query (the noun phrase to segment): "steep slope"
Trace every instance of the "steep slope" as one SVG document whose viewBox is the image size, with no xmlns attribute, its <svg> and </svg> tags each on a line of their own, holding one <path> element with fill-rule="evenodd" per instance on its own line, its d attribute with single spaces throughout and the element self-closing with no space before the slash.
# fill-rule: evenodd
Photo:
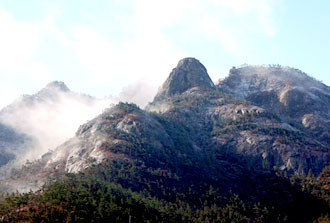
<svg viewBox="0 0 330 223">
<path fill-rule="evenodd" d="M 310 168 L 316 174 L 320 173 L 325 165 L 330 161 L 328 127 L 329 123 L 326 118 L 329 111 L 329 106 L 326 102 L 327 98 L 326 94 L 328 87 L 297 70 L 282 68 L 245 67 L 238 69 L 232 69 L 230 75 L 217 86 L 218 90 L 211 88 L 199 88 L 189 84 L 185 92 L 162 99 L 158 97 L 148 106 L 146 110 L 161 112 L 166 116 L 175 112 L 177 117 L 174 121 L 186 125 L 195 125 L 201 117 L 205 123 L 209 123 L 208 127 L 211 134 L 205 141 L 216 141 L 218 149 L 225 147 L 229 150 L 250 156 L 256 161 L 269 168 L 275 168 L 298 175 L 307 174 Z M 288 100 L 292 104 L 287 104 L 285 109 L 281 109 L 279 97 L 278 103 L 273 100 L 272 94 L 283 96 L 283 89 L 291 85 L 295 88 L 316 92 L 323 92 L 310 106 L 304 102 L 299 101 L 295 96 L 290 96 Z M 307 127 L 314 120 L 313 128 L 319 130 L 312 133 L 296 122 L 301 118 Z M 170 75 L 158 94 L 169 90 L 163 88 L 177 81 Z M 293 115 L 289 111 L 297 111 L 295 106 L 299 106 L 303 103 L 303 107 Z M 200 114 L 188 120 L 190 113 L 195 114 L 197 110 Z M 262 95 L 263 101 L 253 100 L 257 95 Z M 318 116 L 308 115 L 312 108 Z M 297 112 L 305 115 L 301 117 L 297 116 Z M 199 130 L 202 126 L 194 126 Z M 201 71 L 200 76 L 206 75 Z M 317 139 L 314 134 L 319 134 Z M 307 119 L 312 121 L 304 121 Z"/>
</svg>

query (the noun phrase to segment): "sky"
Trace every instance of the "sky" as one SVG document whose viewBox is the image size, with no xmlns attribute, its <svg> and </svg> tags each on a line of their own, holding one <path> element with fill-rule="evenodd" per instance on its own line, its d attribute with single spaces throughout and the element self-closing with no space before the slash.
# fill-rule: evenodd
<svg viewBox="0 0 330 223">
<path fill-rule="evenodd" d="M 330 86 L 330 1 L 326 0 L 194 0 L 168 0 L 164 1 L 150 0 L 54 0 L 50 1 L 40 0 L 0 0 L 0 108 L 10 103 L 21 94 L 34 94 L 48 83 L 55 80 L 63 81 L 71 90 L 99 97 L 115 96 L 132 87 L 153 96 L 179 60 L 185 57 L 195 57 L 203 63 L 213 81 L 225 78 L 232 66 L 239 66 L 243 64 L 259 65 L 278 64 L 297 68 Z"/>
</svg>

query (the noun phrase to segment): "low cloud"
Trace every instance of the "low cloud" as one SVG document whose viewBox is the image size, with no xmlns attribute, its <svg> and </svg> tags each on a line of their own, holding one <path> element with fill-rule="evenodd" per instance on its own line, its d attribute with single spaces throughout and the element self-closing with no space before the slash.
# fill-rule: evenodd
<svg viewBox="0 0 330 223">
<path fill-rule="evenodd" d="M 274 0 L 247 0 L 227 1 L 223 0 L 191 1 L 184 0 L 179 2 L 172 0 L 160 3 L 156 3 L 150 0 L 134 0 L 129 5 L 132 9 L 131 14 L 117 12 L 118 17 L 115 23 L 108 22 L 106 28 L 102 22 L 99 27 L 88 23 L 86 18 L 97 16 L 91 11 L 85 10 L 88 16 L 83 18 L 86 23 L 81 23 L 79 18 L 70 22 L 66 27 L 58 21 L 67 16 L 65 8 L 71 6 L 70 3 L 53 4 L 47 8 L 50 3 L 44 4 L 43 10 L 47 11 L 47 17 L 42 17 L 38 20 L 22 22 L 15 17 L 16 11 L 7 11 L 0 8 L 0 28 L 3 32 L 0 36 L 0 58 L 1 88 L 23 81 L 27 84 L 21 87 L 24 91 L 32 91 L 54 79 L 59 79 L 64 81 L 74 89 L 100 97 L 106 95 L 119 93 L 124 86 L 132 85 L 142 79 L 147 79 L 157 87 L 164 81 L 170 70 L 181 58 L 189 56 L 196 57 L 204 61 L 207 67 L 214 67 L 215 73 L 227 71 L 228 67 L 223 68 L 218 63 L 211 65 L 203 56 L 206 49 L 200 50 L 198 46 L 209 48 L 211 42 L 215 49 L 223 49 L 228 54 L 243 58 L 247 54 L 245 46 L 246 42 L 246 37 L 251 27 L 256 27 L 252 31 L 272 36 L 276 34 L 274 22 Z M 3 81 L 3 77 L 7 77 L 8 81 Z M 95 8 L 102 5 L 95 4 Z"/>
<path fill-rule="evenodd" d="M 25 151 L 20 150 L 16 151 L 18 158 L 22 159 L 21 155 L 24 154 L 23 160 L 33 160 L 38 158 L 49 150 L 54 149 L 62 143 L 74 135 L 79 126 L 88 120 L 93 118 L 114 102 L 114 100 L 110 98 L 102 99 L 96 99 L 91 97 L 70 92 L 63 92 L 53 90 L 50 97 L 46 96 L 44 97 L 37 94 L 33 96 L 22 96 L 16 100 L 13 104 L 2 111 L 0 116 L 1 122 L 32 138 L 33 144 L 28 148 L 23 148 Z"/>
<path fill-rule="evenodd" d="M 48 151 L 53 150 L 70 138 L 73 137 L 79 126 L 94 118 L 101 113 L 107 108 L 116 104 L 120 101 L 134 103 L 143 108 L 152 100 L 157 91 L 152 84 L 145 81 L 140 81 L 125 87 L 119 95 L 100 99 L 92 97 L 87 95 L 75 93 L 70 91 L 63 91 L 56 88 L 50 90 L 46 88 L 33 95 L 25 95 L 21 96 L 10 105 L 0 112 L 0 122 L 33 139 L 10 152 L 16 155 L 16 159 L 9 164 L 12 167 L 18 166 L 25 163 L 27 160 L 32 161 L 39 158 Z M 7 172 L 9 168 L 7 165 Z"/>
<path fill-rule="evenodd" d="M 61 26 L 57 19 L 66 17 L 58 10 L 54 13 L 44 13 L 48 16 L 38 21 L 21 22 L 15 18 L 15 12 L 6 11 L 0 8 L 0 28 L 3 32 L 0 36 L 0 77 L 0 108 L 9 103 L 19 94 L 28 93 L 54 79 L 61 79 L 77 91 L 99 96 L 116 95 L 102 99 L 89 98 L 82 95 L 78 96 L 59 93 L 56 101 L 52 103 L 45 101 L 29 106 L 24 106 L 2 116 L 3 122 L 33 137 L 35 144 L 23 158 L 32 160 L 38 158 L 45 152 L 56 147 L 72 136 L 80 125 L 93 118 L 105 108 L 120 101 L 124 101 L 136 103 L 142 108 L 153 99 L 159 86 L 164 82 L 170 71 L 181 58 L 189 56 L 198 57 L 202 55 L 198 48 L 208 49 L 211 41 L 217 49 L 224 49 L 227 53 L 241 56 L 245 54 L 244 49 L 246 26 L 258 26 L 254 29 L 259 31 L 259 26 L 269 36 L 276 35 L 276 30 L 272 22 L 273 17 L 272 10 L 273 0 L 268 1 L 256 0 L 251 1 L 243 0 L 236 1 L 214 0 L 202 1 L 188 0 L 178 1 L 170 0 L 159 4 L 149 0 L 133 0 L 133 13 L 128 14 L 118 12 L 119 18 L 117 23 L 110 23 L 106 26 L 96 27 L 90 24 L 81 24 L 79 18 L 66 26 Z M 221 63 L 209 64 L 201 58 L 206 67 L 211 67 L 212 74 L 218 73 Z M 253 20 L 237 19 L 231 20 L 235 15 L 241 18 L 252 15 Z M 98 17 L 94 14 L 88 14 L 91 18 Z M 65 5 L 71 3 L 60 3 L 58 7 Z M 114 28 L 116 32 L 110 33 Z M 195 49 L 195 45 L 200 46 Z"/>
<path fill-rule="evenodd" d="M 141 108 L 143 109 L 148 103 L 152 101 L 157 92 L 158 88 L 153 84 L 147 81 L 139 80 L 141 81 L 138 81 L 133 84 L 124 87 L 120 94 L 116 97 L 115 97 L 117 101 L 129 102 L 132 103 L 136 104 Z"/>
</svg>

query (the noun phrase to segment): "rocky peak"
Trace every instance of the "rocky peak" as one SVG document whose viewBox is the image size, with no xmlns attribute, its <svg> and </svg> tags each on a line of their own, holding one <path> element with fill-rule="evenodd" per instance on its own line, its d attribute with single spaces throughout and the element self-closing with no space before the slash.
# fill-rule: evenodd
<svg viewBox="0 0 330 223">
<path fill-rule="evenodd" d="M 71 90 L 69 90 L 69 89 L 64 82 L 60 81 L 53 81 L 46 85 L 45 89 L 52 90 L 58 90 L 66 92 Z"/>
<path fill-rule="evenodd" d="M 173 69 L 168 78 L 165 82 L 161 87 L 155 97 L 154 101 L 158 101 L 163 99 L 168 98 L 176 94 L 180 94 L 191 88 L 196 87 L 203 89 L 211 89 L 215 88 L 215 87 L 207 72 L 206 68 L 195 58 L 185 58 L 180 60 L 177 66 Z"/>
<path fill-rule="evenodd" d="M 46 100 L 44 99 L 48 100 L 50 98 L 55 99 L 59 94 L 60 93 L 65 93 L 63 94 L 69 93 L 71 92 L 64 82 L 58 81 L 53 81 L 48 84 L 42 89 L 34 95 L 32 95 L 32 97 L 35 101 L 35 99 L 40 100 L 38 99 Z"/>
</svg>

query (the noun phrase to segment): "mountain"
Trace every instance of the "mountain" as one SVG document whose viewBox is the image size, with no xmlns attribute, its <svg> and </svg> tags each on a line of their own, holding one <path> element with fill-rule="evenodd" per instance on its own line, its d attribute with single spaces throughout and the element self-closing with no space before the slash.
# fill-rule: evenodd
<svg viewBox="0 0 330 223">
<path fill-rule="evenodd" d="M 85 121 L 99 113 L 105 105 L 106 100 L 97 99 L 90 96 L 73 92 L 62 82 L 58 81 L 54 81 L 46 85 L 43 89 L 32 95 L 23 95 L 18 98 L 11 104 L 4 108 L 0 111 L 1 133 L 0 144 L 3 158 L 0 166 L 4 165 L 10 160 L 12 160 L 11 165 L 15 166 L 26 162 L 26 160 L 34 160 L 41 157 L 42 154 L 64 142 L 74 134 L 80 123 Z M 0 170 L 3 174 L 9 167 L 5 167 Z"/>
<path fill-rule="evenodd" d="M 158 92 L 153 101 L 144 110 L 133 104 L 121 103 L 107 109 L 102 113 L 79 127 L 74 136 L 53 150 L 46 153 L 39 159 L 15 170 L 1 185 L 3 191 L 38 189 L 44 182 L 48 182 L 40 191 L 29 195 L 37 203 L 25 203 L 31 207 L 30 212 L 20 211 L 26 220 L 29 212 L 36 216 L 44 214 L 55 220 L 49 213 L 57 213 L 59 218 L 68 219 L 71 215 L 91 220 L 91 212 L 100 221 L 110 220 L 120 222 L 129 214 L 134 213 L 137 223 L 147 219 L 151 222 L 198 222 L 205 221 L 218 222 L 222 218 L 226 222 L 309 222 L 329 212 L 327 192 L 327 169 L 330 159 L 327 130 L 323 128 L 328 119 L 329 104 L 324 103 L 330 93 L 328 87 L 312 79 L 302 72 L 287 68 L 277 67 L 245 67 L 231 70 L 229 76 L 218 84 L 214 85 L 207 73 L 206 68 L 195 58 L 185 58 L 178 63 Z M 321 134 L 316 137 L 312 130 L 303 125 L 304 116 L 312 111 L 326 122 L 312 122 Z M 8 219 L 16 214 L 5 212 Z M 72 194 L 78 199 L 74 202 L 68 194 Z M 296 103 L 303 105 L 297 110 Z M 153 215 L 146 210 L 154 210 Z M 45 199 L 48 203 L 39 203 Z M 316 180 L 314 175 L 321 176 Z M 312 110 L 307 106 L 314 106 Z M 108 213 L 112 213 L 113 218 Z"/>
<path fill-rule="evenodd" d="M 148 105 L 147 110 L 161 112 L 165 115 L 175 112 L 178 117 L 176 121 L 181 122 L 181 118 L 186 120 L 190 125 L 202 118 L 204 122 L 209 124 L 208 141 L 216 143 L 218 148 L 225 147 L 236 153 L 242 153 L 260 161 L 270 168 L 274 167 L 298 175 L 307 174 L 310 168 L 317 175 L 330 161 L 329 150 L 330 146 L 329 127 L 330 122 L 329 111 L 330 88 L 299 71 L 294 69 L 278 67 L 248 67 L 231 69 L 229 76 L 218 84 L 216 90 L 212 86 L 208 88 L 202 87 L 188 81 L 181 81 L 191 87 L 185 91 L 169 98 L 158 96 L 165 92 L 164 85 L 168 90 L 171 82 L 176 82 L 172 72 L 152 103 Z M 191 103 L 199 103 L 198 108 L 191 110 Z M 201 76 L 204 77 L 204 68 L 200 64 Z M 187 119 L 189 113 L 194 113 L 193 119 Z M 181 67 L 181 61 L 177 67 Z M 201 126 L 195 126 L 197 130 Z M 178 110 L 181 106 L 183 111 Z"/>
</svg>

